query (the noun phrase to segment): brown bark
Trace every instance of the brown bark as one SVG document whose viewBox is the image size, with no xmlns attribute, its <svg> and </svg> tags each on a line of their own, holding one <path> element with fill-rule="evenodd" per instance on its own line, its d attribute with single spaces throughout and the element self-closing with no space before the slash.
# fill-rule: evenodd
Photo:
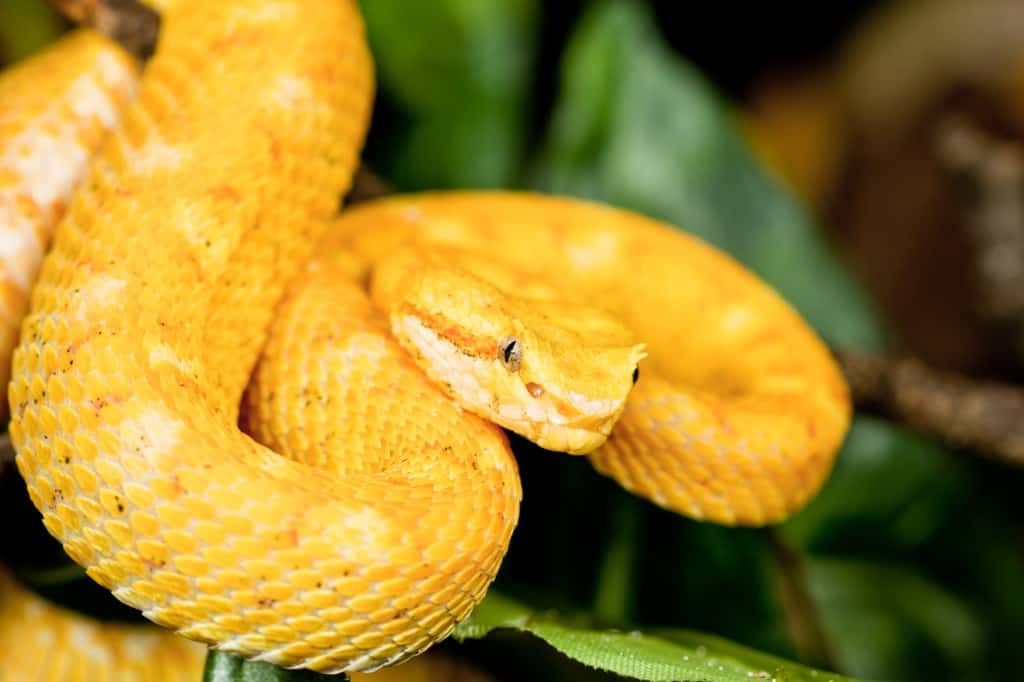
<svg viewBox="0 0 1024 682">
<path fill-rule="evenodd" d="M 1008 334 L 1018 362 L 1024 363 L 1024 147 L 1016 140 L 990 131 L 977 120 L 964 115 L 953 115 L 944 120 L 938 131 L 938 152 L 945 167 L 958 181 L 955 185 L 970 249 L 968 259 L 973 273 L 974 295 L 977 312 L 987 320 L 999 326 Z"/>
<path fill-rule="evenodd" d="M 115 40 L 131 53 L 142 59 L 148 58 L 154 51 L 159 33 L 160 17 L 158 13 L 135 0 L 48 0 L 50 4 L 70 19 L 80 25 L 91 27 Z"/>
<path fill-rule="evenodd" d="M 892 358 L 881 355 L 840 349 L 836 354 L 850 386 L 855 406 L 860 411 L 872 412 L 906 424 L 922 432 L 939 438 L 952 445 L 1007 463 L 1024 467 L 1024 389 L 1008 384 L 976 380 L 960 374 L 931 368 L 912 358 Z"/>
</svg>

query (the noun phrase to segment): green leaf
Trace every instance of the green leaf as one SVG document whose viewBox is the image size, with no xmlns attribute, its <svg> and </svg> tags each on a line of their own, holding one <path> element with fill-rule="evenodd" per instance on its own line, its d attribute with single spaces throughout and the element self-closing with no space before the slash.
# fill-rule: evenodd
<svg viewBox="0 0 1024 682">
<path fill-rule="evenodd" d="M 806 565 L 809 586 L 825 628 L 845 669 L 862 676 L 904 679 L 993 679 L 994 672 L 986 667 L 984 631 L 978 617 L 968 605 L 913 569 L 877 562 L 811 558 Z"/>
<path fill-rule="evenodd" d="M 733 115 L 703 78 L 665 45 L 645 3 L 622 0 L 598 2 L 574 32 L 562 65 L 562 86 L 545 148 L 535 168 L 534 184 L 541 189 L 605 201 L 668 221 L 729 251 L 771 283 L 830 341 L 862 347 L 879 347 L 882 334 L 863 293 L 840 266 L 795 198 L 758 165 L 739 132 Z"/>
<path fill-rule="evenodd" d="M 815 552 L 914 548 L 934 535 L 965 491 L 964 468 L 938 443 L 874 417 L 857 417 L 830 478 L 823 490 L 807 507 L 783 526 L 783 532 L 790 542 Z"/>
<path fill-rule="evenodd" d="M 792 651 L 782 612 L 775 593 L 774 567 L 762 533 L 751 529 L 728 528 L 689 520 L 662 510 L 652 510 L 646 515 L 643 536 L 642 575 L 638 576 L 633 616 L 639 622 L 662 623 L 721 635 L 755 648 L 786 656 Z"/>
<path fill-rule="evenodd" d="M 0 4 L 0 63 L 18 61 L 37 51 L 55 39 L 63 30 L 61 19 L 43 0 L 3 0 Z"/>
<path fill-rule="evenodd" d="M 286 670 L 268 663 L 247 661 L 227 653 L 209 650 L 203 674 L 203 682 L 344 682 L 349 678 L 345 675 L 329 675 L 303 670 Z"/>
<path fill-rule="evenodd" d="M 525 143 L 525 110 L 535 35 L 537 0 L 444 0 L 432 3 L 410 3 L 403 0 L 376 0 L 361 2 L 385 102 L 398 111 L 390 123 L 376 128 L 381 134 L 370 139 L 368 154 L 373 165 L 403 189 L 447 187 L 494 187 L 508 185 L 521 168 Z"/>
<path fill-rule="evenodd" d="M 794 682 L 851 682 L 851 678 L 812 669 L 752 650 L 716 637 L 688 631 L 666 630 L 652 632 L 597 630 L 555 613 L 536 612 L 492 590 L 468 620 L 456 627 L 454 636 L 460 640 L 481 638 L 496 629 L 509 629 L 534 635 L 568 657 L 585 665 L 631 679 L 653 681 L 749 682 L 758 679 Z"/>
<path fill-rule="evenodd" d="M 635 540 L 639 532 L 643 517 L 642 502 L 635 497 L 625 497 L 618 498 L 612 517 L 612 526 L 606 543 L 596 586 L 593 610 L 595 616 L 606 622 L 613 623 L 626 622 L 630 620 L 634 587 L 634 575 L 636 571 L 637 551 Z"/>
</svg>

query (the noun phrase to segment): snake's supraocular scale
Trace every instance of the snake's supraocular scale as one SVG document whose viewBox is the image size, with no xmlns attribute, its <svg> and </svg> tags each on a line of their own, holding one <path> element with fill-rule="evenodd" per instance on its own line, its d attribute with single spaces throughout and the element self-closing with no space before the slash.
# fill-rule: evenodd
<svg viewBox="0 0 1024 682">
<path fill-rule="evenodd" d="M 135 93 L 138 75 L 135 61 L 112 41 L 91 30 L 79 30 L 63 38 L 44 51 L 0 74 L 0 386 L 7 387 L 11 360 L 21 321 L 28 308 L 29 293 L 53 230 L 98 145 L 117 124 L 123 107 Z M 0 400 L 0 420 L 6 420 L 6 397 Z"/>
</svg>

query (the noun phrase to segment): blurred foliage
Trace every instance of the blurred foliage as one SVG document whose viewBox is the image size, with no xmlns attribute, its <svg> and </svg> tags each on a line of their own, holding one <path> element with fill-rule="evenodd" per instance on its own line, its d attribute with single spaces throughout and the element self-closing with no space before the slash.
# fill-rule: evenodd
<svg viewBox="0 0 1024 682">
<path fill-rule="evenodd" d="M 380 96 L 365 157 L 377 173 L 400 189 L 515 187 L 572 194 L 637 210 L 700 235 L 743 261 L 777 287 L 831 343 L 879 348 L 886 337 L 857 283 L 847 274 L 800 203 L 757 164 L 737 126 L 737 116 L 701 75 L 667 44 L 645 1 L 605 0 L 559 4 L 557 9 L 535 0 L 442 0 L 436 3 L 363 0 L 378 72 Z M 569 661 L 654 679 L 755 679 L 762 670 L 788 681 L 815 677 L 804 669 L 748 648 L 790 658 L 796 657 L 777 587 L 780 568 L 762 531 L 723 528 L 689 521 L 635 499 L 576 459 L 546 453 L 516 440 L 525 492 L 521 520 L 493 594 L 458 634 L 469 641 L 448 651 L 477 657 L 494 671 L 541 670 L 544 679 L 613 679 Z M 813 602 L 843 672 L 872 679 L 983 680 L 1013 677 L 1024 665 L 1018 636 L 1024 632 L 1024 570 L 1017 494 L 997 467 L 965 462 L 942 446 L 876 419 L 858 416 L 832 477 L 816 500 L 777 532 L 802 560 Z M 4 0 L 0 4 L 0 49 L 7 58 L 20 56 L 53 34 L 59 26 L 38 1 Z M 531 631 L 568 659 L 500 631 L 477 643 L 470 639 L 494 628 Z M 629 656 L 603 655 L 614 646 Z M 710 656 L 725 670 L 707 668 Z M 624 667 L 644 659 L 646 669 Z M 630 635 L 636 623 L 645 635 Z"/>
<path fill-rule="evenodd" d="M 523 158 L 525 139 L 525 106 L 538 7 L 535 0 L 443 0 L 437 3 L 410 3 L 404 0 L 375 0 L 362 3 L 380 84 L 403 114 L 401 123 L 386 133 L 382 165 L 389 169 L 388 178 L 405 187 L 418 188 L 449 186 L 471 188 L 507 185 Z"/>
<path fill-rule="evenodd" d="M 880 345 L 880 333 L 865 299 L 823 244 L 822 238 L 796 200 L 755 164 L 737 129 L 732 115 L 707 84 L 689 65 L 675 57 L 662 43 L 650 15 L 637 3 L 625 1 L 601 3 L 582 19 L 568 46 L 562 68 L 562 88 L 535 175 L 539 189 L 603 200 L 673 223 L 730 252 L 776 287 L 830 341 L 863 347 Z"/>
<path fill-rule="evenodd" d="M 410 40 L 404 22 L 374 21 L 390 3 L 364 3 L 377 55 L 386 110 L 397 107 L 407 119 L 373 131 L 369 147 L 377 169 L 404 189 L 521 186 L 606 201 L 676 224 L 725 249 L 766 278 L 832 341 L 863 347 L 879 347 L 882 336 L 865 299 L 822 242 L 822 238 L 796 200 L 754 162 L 726 107 L 703 79 L 661 43 L 652 19 L 639 2 L 600 2 L 582 18 L 565 51 L 560 92 L 542 150 L 531 159 L 527 149 L 508 155 L 481 144 L 471 148 L 461 144 L 463 121 L 451 114 L 452 110 L 470 111 L 480 129 L 498 131 L 502 143 L 523 127 L 529 82 L 525 69 L 509 68 L 476 103 L 468 96 L 491 60 L 505 60 L 516 66 L 531 64 L 532 37 L 508 11 L 524 3 L 497 3 L 506 9 L 493 12 L 488 26 L 493 45 L 484 51 L 462 40 L 460 13 L 452 10 L 447 22 L 435 11 L 432 22 L 440 31 L 431 39 L 422 34 Z M 398 142 L 437 126 L 458 127 L 418 149 Z M 505 167 L 504 173 L 477 174 L 489 154 L 498 156 L 502 163 L 512 158 L 526 159 L 526 168 Z M 377 149 L 382 143 L 387 151 L 393 143 L 422 158 L 394 157 Z M 389 74 L 399 64 L 407 64 L 404 80 Z M 488 109 L 485 104 L 501 100 L 507 106 L 499 111 Z M 440 57 L 428 54 L 440 40 L 445 46 Z M 435 60 L 443 65 L 426 73 L 423 64 Z M 439 169 L 464 169 L 447 177 Z M 514 17 L 532 16 L 534 12 L 521 10 Z"/>
<path fill-rule="evenodd" d="M 962 680 L 971 679 L 997 679 L 998 671 L 988 668 L 984 659 L 983 634 L 978 617 L 969 606 L 911 569 L 875 562 L 829 559 L 816 559 L 809 564 L 809 577 L 812 594 L 821 608 L 826 630 L 836 644 L 843 668 L 857 675 L 874 678 L 906 679 L 911 678 Z"/>
<path fill-rule="evenodd" d="M 62 32 L 64 24 L 58 15 L 40 0 L 3 0 L 0 4 L 0 64 L 19 60 L 35 52 Z"/>
<path fill-rule="evenodd" d="M 846 167 L 849 126 L 842 103 L 843 93 L 833 73 L 821 67 L 811 71 L 790 71 L 761 78 L 742 117 L 744 129 L 759 157 L 815 211 L 825 211 L 836 196 Z"/>
<path fill-rule="evenodd" d="M 823 491 L 810 506 L 783 526 L 785 537 L 796 545 L 815 552 L 869 551 L 873 550 L 908 551 L 933 536 L 949 516 L 958 498 L 965 494 L 964 467 L 946 457 L 942 448 L 931 441 L 900 430 L 876 418 L 860 417 L 847 439 L 844 451 Z"/>
</svg>

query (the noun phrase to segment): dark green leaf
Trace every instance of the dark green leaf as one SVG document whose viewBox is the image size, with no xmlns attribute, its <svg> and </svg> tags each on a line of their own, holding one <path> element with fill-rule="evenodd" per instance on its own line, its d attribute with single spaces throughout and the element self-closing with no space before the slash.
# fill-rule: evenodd
<svg viewBox="0 0 1024 682">
<path fill-rule="evenodd" d="M 984 632 L 976 614 L 963 602 L 912 569 L 875 562 L 812 558 L 807 564 L 808 581 L 823 622 L 844 668 L 857 675 L 907 679 L 992 679 L 984 661 Z"/>
<path fill-rule="evenodd" d="M 693 632 L 669 630 L 651 633 L 598 630 L 554 613 L 537 612 L 492 591 L 467 621 L 457 627 L 454 636 L 459 639 L 481 638 L 496 629 L 508 629 L 529 633 L 541 639 L 566 656 L 591 667 L 637 680 L 666 681 L 749 682 L 753 679 L 799 682 L 816 681 L 850 682 L 850 678 L 815 670 L 749 649 L 716 637 Z"/>
<path fill-rule="evenodd" d="M 881 332 L 862 293 L 834 259 L 805 212 L 789 192 L 759 167 L 738 131 L 730 111 L 703 78 L 665 46 L 644 3 L 612 0 L 598 3 L 574 33 L 562 66 L 562 87 L 544 153 L 536 167 L 535 183 L 539 188 L 606 201 L 668 221 L 702 237 L 735 255 L 778 289 L 830 341 L 864 347 L 880 346 Z"/>
<path fill-rule="evenodd" d="M 722 635 L 746 645 L 785 656 L 793 653 L 775 591 L 774 566 L 766 549 L 763 534 L 749 529 L 728 528 L 689 520 L 662 510 L 650 510 L 643 531 L 643 573 L 639 577 L 634 598 L 637 604 L 633 617 L 639 622 L 665 624 Z"/>
<path fill-rule="evenodd" d="M 3 0 L 0 4 L 0 63 L 17 61 L 37 51 L 53 40 L 62 32 L 63 28 L 60 18 L 43 0 Z"/>
<path fill-rule="evenodd" d="M 802 512 L 785 524 L 783 531 L 789 541 L 814 552 L 890 548 L 898 549 L 916 547 L 928 539 L 944 521 L 958 496 L 964 493 L 962 469 L 946 450 L 935 442 L 876 418 L 858 417 L 841 453 L 831 477 L 822 491 Z"/>
<path fill-rule="evenodd" d="M 605 545 L 605 551 L 598 576 L 593 609 L 595 616 L 606 622 L 613 623 L 629 622 L 631 614 L 637 556 L 637 544 L 635 540 L 640 531 L 643 515 L 640 499 L 623 497 L 617 500 L 617 505 L 612 516 L 612 526 L 610 536 Z"/>
<path fill-rule="evenodd" d="M 448 187 L 495 187 L 509 184 L 522 165 L 525 135 L 524 118 L 535 32 L 536 0 L 445 0 L 433 3 L 411 3 L 400 0 L 375 0 L 362 3 L 384 100 L 398 111 L 394 119 L 369 143 L 371 161 L 393 182 L 405 189 Z"/>
<path fill-rule="evenodd" d="M 286 670 L 267 663 L 246 661 L 228 653 L 211 650 L 208 653 L 203 676 L 203 682 L 343 682 L 349 678 L 344 675 L 329 675 L 303 670 Z"/>
</svg>

